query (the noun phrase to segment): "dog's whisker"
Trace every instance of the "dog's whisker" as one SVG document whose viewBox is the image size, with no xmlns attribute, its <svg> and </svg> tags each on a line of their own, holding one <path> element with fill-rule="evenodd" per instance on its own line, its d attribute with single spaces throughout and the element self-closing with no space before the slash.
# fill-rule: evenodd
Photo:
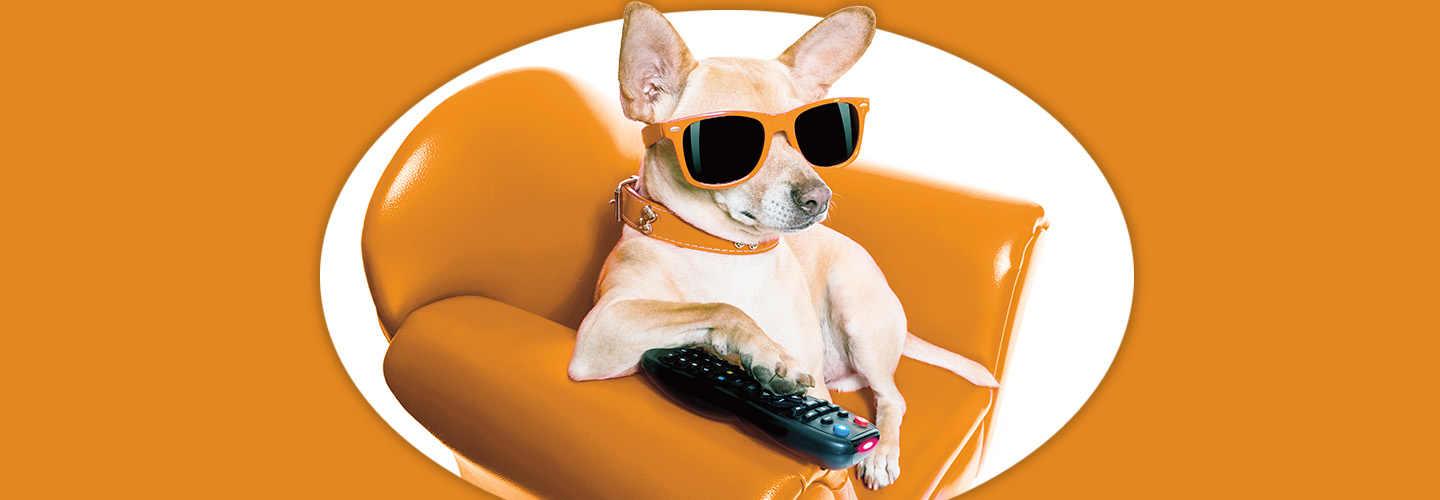
<svg viewBox="0 0 1440 500">
<path fill-rule="evenodd" d="M 827 212 L 833 212 L 839 204 L 838 200 L 843 197 L 837 193 L 833 193 L 827 205 Z"/>
</svg>

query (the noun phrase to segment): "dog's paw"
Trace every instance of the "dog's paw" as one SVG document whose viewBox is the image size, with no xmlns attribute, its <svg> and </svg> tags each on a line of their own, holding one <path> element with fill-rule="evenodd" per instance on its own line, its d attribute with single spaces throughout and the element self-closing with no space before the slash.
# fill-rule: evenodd
<svg viewBox="0 0 1440 500">
<path fill-rule="evenodd" d="M 792 368 L 799 365 L 793 360 L 778 359 L 772 363 L 767 360 L 757 362 L 753 356 L 749 356 L 742 352 L 741 357 L 742 364 L 751 375 L 772 393 L 784 395 L 800 394 L 815 386 L 814 377 L 798 368 Z M 789 358 L 782 353 L 780 357 Z"/>
<path fill-rule="evenodd" d="M 886 445 L 882 438 L 882 445 L 875 449 L 856 466 L 856 474 L 866 488 L 873 490 L 877 490 L 894 483 L 900 474 L 899 457 L 898 447 Z"/>
<path fill-rule="evenodd" d="M 802 364 L 771 339 L 746 315 L 737 308 L 726 309 L 728 316 L 719 316 L 706 341 L 716 353 L 723 357 L 732 354 L 738 355 L 739 362 L 749 374 L 770 392 L 783 395 L 800 394 L 816 385 L 816 378 L 802 370 Z"/>
<path fill-rule="evenodd" d="M 714 349 L 723 356 L 733 352 L 738 354 L 739 362 L 744 369 L 764 387 L 772 393 L 786 395 L 802 393 L 816 385 L 815 378 L 800 368 L 800 363 L 767 338 L 742 347 L 733 344 L 713 345 Z"/>
</svg>

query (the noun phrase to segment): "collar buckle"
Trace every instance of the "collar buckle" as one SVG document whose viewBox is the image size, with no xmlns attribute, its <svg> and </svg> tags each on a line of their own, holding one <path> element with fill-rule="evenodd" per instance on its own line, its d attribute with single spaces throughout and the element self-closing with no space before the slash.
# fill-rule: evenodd
<svg viewBox="0 0 1440 500">
<path fill-rule="evenodd" d="M 615 205 L 616 222 L 623 223 L 622 206 L 621 198 L 624 187 L 628 184 L 634 184 L 638 183 L 639 175 L 632 175 L 618 184 L 614 191 L 613 198 L 608 203 Z"/>
</svg>

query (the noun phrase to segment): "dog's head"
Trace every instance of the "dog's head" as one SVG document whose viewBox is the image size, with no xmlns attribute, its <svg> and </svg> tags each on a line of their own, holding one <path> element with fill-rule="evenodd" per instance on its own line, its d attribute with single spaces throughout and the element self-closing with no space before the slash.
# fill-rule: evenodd
<svg viewBox="0 0 1440 500">
<path fill-rule="evenodd" d="M 621 104 L 626 117 L 649 124 L 716 111 L 746 110 L 767 113 L 781 113 L 825 97 L 829 87 L 857 61 L 871 42 L 875 28 L 874 12 L 864 7 L 849 7 L 827 16 L 775 59 L 713 58 L 696 61 L 677 32 L 659 12 L 644 3 L 633 2 L 625 9 L 619 72 Z M 662 140 L 648 148 L 641 174 L 643 187 L 651 198 L 659 201 L 696 227 L 732 241 L 752 243 L 808 228 L 827 217 L 831 192 L 807 161 L 779 132 L 770 138 L 769 154 L 753 177 L 744 183 L 720 189 L 704 189 L 687 183 L 670 140 Z"/>
</svg>

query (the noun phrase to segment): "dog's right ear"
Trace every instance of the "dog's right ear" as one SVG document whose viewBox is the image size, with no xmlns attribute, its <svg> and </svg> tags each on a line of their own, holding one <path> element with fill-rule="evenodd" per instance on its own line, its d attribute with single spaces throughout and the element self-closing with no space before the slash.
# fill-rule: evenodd
<svg viewBox="0 0 1440 500">
<path fill-rule="evenodd" d="M 627 118 L 647 123 L 654 123 L 669 113 L 686 76 L 697 64 L 684 42 L 669 22 L 651 6 L 640 2 L 631 2 L 625 9 L 619 68 L 620 95 L 622 108 Z"/>
</svg>

